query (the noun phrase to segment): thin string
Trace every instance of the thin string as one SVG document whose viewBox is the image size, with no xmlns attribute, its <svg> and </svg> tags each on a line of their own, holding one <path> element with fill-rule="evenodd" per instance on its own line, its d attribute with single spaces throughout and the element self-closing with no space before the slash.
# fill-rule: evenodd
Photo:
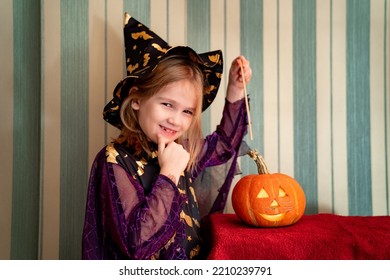
<svg viewBox="0 0 390 280">
<path fill-rule="evenodd" d="M 246 89 L 245 74 L 241 63 L 240 62 L 241 74 L 243 83 L 245 99 L 246 106 L 246 110 L 248 118 L 248 124 L 249 128 L 250 140 L 253 140 L 253 136 L 251 120 L 249 106 L 247 90 Z"/>
</svg>

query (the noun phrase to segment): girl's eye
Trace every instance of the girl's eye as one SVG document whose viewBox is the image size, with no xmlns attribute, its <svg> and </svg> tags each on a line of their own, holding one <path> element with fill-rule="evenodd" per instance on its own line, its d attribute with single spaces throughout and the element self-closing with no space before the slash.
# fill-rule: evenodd
<svg viewBox="0 0 390 280">
<path fill-rule="evenodd" d="M 184 110 L 184 113 L 189 115 L 193 115 L 193 112 L 189 110 Z"/>
<path fill-rule="evenodd" d="M 161 104 L 167 107 L 172 107 L 172 104 L 168 103 L 164 103 L 166 102 L 163 103 Z"/>
</svg>

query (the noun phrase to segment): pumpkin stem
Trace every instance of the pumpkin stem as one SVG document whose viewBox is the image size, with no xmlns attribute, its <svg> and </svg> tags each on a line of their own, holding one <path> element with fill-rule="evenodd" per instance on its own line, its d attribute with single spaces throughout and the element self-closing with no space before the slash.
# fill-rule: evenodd
<svg viewBox="0 0 390 280">
<path fill-rule="evenodd" d="M 269 172 L 264 159 L 256 150 L 249 150 L 247 153 L 255 162 L 257 166 L 258 170 L 258 174 L 269 174 Z"/>
</svg>

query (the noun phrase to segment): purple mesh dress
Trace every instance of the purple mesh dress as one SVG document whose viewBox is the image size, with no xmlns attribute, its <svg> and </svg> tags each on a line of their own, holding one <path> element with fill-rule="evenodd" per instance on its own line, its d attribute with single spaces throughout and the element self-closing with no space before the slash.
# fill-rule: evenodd
<svg viewBox="0 0 390 280">
<path fill-rule="evenodd" d="M 181 176 L 177 187 L 168 177 L 159 174 L 159 167 L 157 158 L 148 158 L 146 155 L 135 157 L 129 148 L 121 145 L 109 144 L 98 153 L 93 164 L 90 175 L 86 206 L 85 220 L 82 238 L 82 259 L 190 259 L 199 258 L 201 251 L 202 242 L 200 232 L 201 208 L 205 214 L 223 211 L 231 184 L 236 170 L 236 162 L 239 148 L 247 129 L 247 122 L 245 104 L 244 99 L 233 103 L 225 102 L 222 119 L 216 130 L 205 138 L 203 149 L 195 174 L 185 173 Z M 223 177 L 221 184 L 216 183 L 200 186 L 198 201 L 195 179 L 209 167 L 222 165 L 229 162 L 229 167 Z M 213 201 L 207 205 L 204 201 L 212 197 Z"/>
</svg>

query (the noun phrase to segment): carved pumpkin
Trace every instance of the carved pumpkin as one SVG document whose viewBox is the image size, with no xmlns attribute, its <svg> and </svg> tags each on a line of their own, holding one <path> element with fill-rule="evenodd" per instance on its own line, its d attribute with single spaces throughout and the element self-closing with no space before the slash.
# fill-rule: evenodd
<svg viewBox="0 0 390 280">
<path fill-rule="evenodd" d="M 255 151 L 249 151 L 248 153 L 256 162 L 258 169 L 258 175 L 253 174 L 245 176 L 238 181 L 233 190 L 232 195 L 232 205 L 235 212 L 239 218 L 247 224 L 259 227 L 277 227 L 290 225 L 295 223 L 303 216 L 306 205 L 306 198 L 303 190 L 297 181 L 291 177 L 285 174 L 279 173 L 270 174 L 265 163 L 263 158 Z"/>
</svg>

